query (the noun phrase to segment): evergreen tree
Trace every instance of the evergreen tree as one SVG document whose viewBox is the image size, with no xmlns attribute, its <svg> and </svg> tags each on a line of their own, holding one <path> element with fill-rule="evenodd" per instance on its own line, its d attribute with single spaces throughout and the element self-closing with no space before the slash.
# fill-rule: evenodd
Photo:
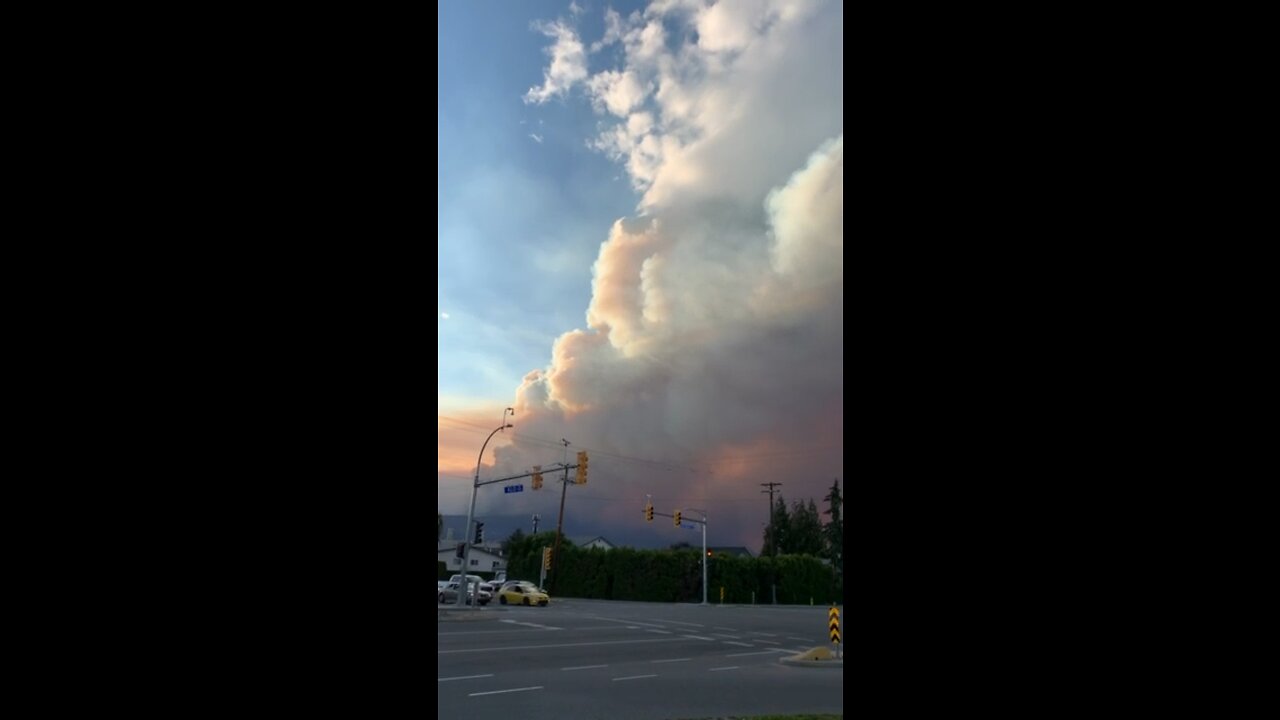
<svg viewBox="0 0 1280 720">
<path fill-rule="evenodd" d="M 823 511 L 823 515 L 829 515 L 831 519 L 824 528 L 826 556 L 832 563 L 838 573 L 843 573 L 843 546 L 844 530 L 841 509 L 843 502 L 839 486 L 838 479 L 833 479 L 833 485 L 828 494 L 824 498 L 828 503 L 828 509 Z"/>
<path fill-rule="evenodd" d="M 789 530 L 786 547 L 788 553 L 798 555 L 823 556 L 824 540 L 818 513 L 815 502 L 811 499 L 806 503 L 799 501 L 794 502 L 792 508 L 789 519 Z"/>
<path fill-rule="evenodd" d="M 509 537 L 503 541 L 501 545 L 504 556 L 509 556 L 511 551 L 511 547 L 520 543 L 525 536 L 521 528 L 517 527 Z"/>
</svg>

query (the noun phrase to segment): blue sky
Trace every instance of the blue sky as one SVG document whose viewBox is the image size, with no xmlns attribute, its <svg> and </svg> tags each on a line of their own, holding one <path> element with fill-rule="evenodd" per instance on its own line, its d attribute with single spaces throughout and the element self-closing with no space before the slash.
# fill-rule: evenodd
<svg viewBox="0 0 1280 720">
<path fill-rule="evenodd" d="M 844 487 L 843 97 L 843 4 L 832 0 L 656 0 L 630 3 L 446 1 L 439 4 L 438 177 L 438 506 L 446 514 L 465 514 L 474 473 L 486 480 L 549 467 L 581 449 L 591 453 L 591 484 L 570 489 L 565 531 L 647 548 L 689 539 L 677 529 L 636 522 L 649 499 L 662 513 L 689 507 L 709 510 L 709 543 L 758 548 L 767 509 L 759 483 L 780 480 L 787 500 L 821 499 L 836 477 Z M 503 494 L 494 485 L 476 494 L 478 516 L 556 516 L 559 492 Z M 488 437 L 513 407 L 513 429 Z"/>
<path fill-rule="evenodd" d="M 552 341 L 564 330 L 584 326 L 591 285 L 591 266 L 613 221 L 633 211 L 638 198 L 618 165 L 583 142 L 595 129 L 596 119 L 588 105 L 575 99 L 528 105 L 521 97 L 542 81 L 547 37 L 531 28 L 535 22 L 573 15 L 565 2 L 474 2 L 447 0 L 439 4 L 438 165 L 438 306 L 448 319 L 438 318 L 439 393 L 507 405 L 525 373 L 548 363 Z M 579 24 L 603 33 L 603 11 L 582 13 Z M 629 14 L 639 3 L 612 5 Z"/>
</svg>

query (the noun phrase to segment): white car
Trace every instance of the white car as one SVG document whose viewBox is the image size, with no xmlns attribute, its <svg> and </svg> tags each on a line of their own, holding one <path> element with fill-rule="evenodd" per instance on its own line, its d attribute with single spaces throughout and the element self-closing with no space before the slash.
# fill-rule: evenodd
<svg viewBox="0 0 1280 720">
<path fill-rule="evenodd" d="M 451 603 L 457 603 L 458 599 L 458 584 L 455 582 L 449 582 L 444 589 L 438 590 L 438 603 L 442 604 Z M 487 605 L 492 598 L 492 594 L 484 590 L 480 590 L 473 596 L 481 606 Z M 472 604 L 472 598 L 468 598 L 468 605 Z"/>
</svg>

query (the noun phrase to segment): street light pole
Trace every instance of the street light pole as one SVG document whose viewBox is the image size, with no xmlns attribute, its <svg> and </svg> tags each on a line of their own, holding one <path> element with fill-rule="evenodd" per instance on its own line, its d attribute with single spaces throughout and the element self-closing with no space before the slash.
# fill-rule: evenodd
<svg viewBox="0 0 1280 720">
<path fill-rule="evenodd" d="M 470 588 L 467 579 L 469 567 L 469 555 L 471 547 L 471 536 L 476 496 L 479 480 L 479 474 L 483 455 L 489 441 L 495 434 L 514 425 L 506 423 L 507 413 L 514 415 L 514 408 L 505 408 L 503 415 L 503 424 L 492 431 L 483 444 L 478 457 L 476 471 L 471 490 L 469 508 L 462 539 L 464 547 L 462 558 L 462 567 L 459 574 L 458 600 L 460 607 L 464 606 L 466 599 L 470 597 Z M 478 608 L 478 600 L 472 603 L 473 608 Z"/>
<path fill-rule="evenodd" d="M 703 582 L 702 605 L 707 605 L 708 601 L 707 597 L 708 571 L 706 539 L 707 516 L 705 510 L 693 508 L 688 509 L 701 514 L 702 538 L 702 578 Z"/>
</svg>

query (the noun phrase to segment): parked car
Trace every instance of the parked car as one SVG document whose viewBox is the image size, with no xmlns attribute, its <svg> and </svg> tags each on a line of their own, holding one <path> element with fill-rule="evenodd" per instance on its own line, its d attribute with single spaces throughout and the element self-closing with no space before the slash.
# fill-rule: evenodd
<svg viewBox="0 0 1280 720">
<path fill-rule="evenodd" d="M 459 587 L 457 582 L 449 582 L 446 587 L 438 591 L 438 602 L 443 604 L 446 603 L 456 603 L 458 598 L 458 589 Z M 473 598 L 482 606 L 486 605 L 492 600 L 492 593 L 480 589 Z M 472 604 L 472 598 L 468 596 L 467 605 Z"/>
<path fill-rule="evenodd" d="M 531 582 L 523 581 L 512 581 L 504 584 L 498 593 L 499 603 L 503 605 L 512 604 L 524 605 L 528 606 L 533 605 L 544 607 L 549 604 L 549 596 L 544 590 L 540 589 Z"/>
</svg>

